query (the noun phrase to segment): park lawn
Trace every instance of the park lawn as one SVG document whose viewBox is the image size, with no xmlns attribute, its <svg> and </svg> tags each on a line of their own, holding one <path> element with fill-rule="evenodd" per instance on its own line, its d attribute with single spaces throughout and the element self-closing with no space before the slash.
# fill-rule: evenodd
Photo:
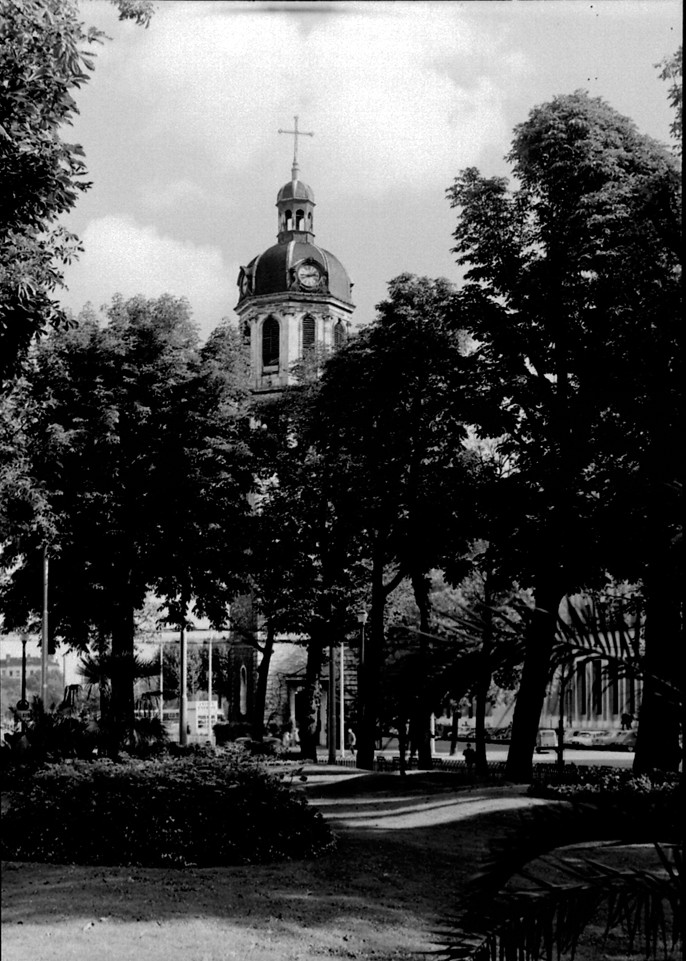
<svg viewBox="0 0 686 961">
<path fill-rule="evenodd" d="M 314 778 L 305 788 L 339 836 L 337 848 L 318 859 L 239 867 L 166 869 L 61 865 L 9 862 L 3 864 L 2 961 L 128 961 L 143 955 L 147 961 L 314 961 L 336 958 L 382 961 L 417 959 L 440 944 L 440 933 L 457 907 L 470 877 L 488 855 L 490 841 L 514 830 L 531 807 L 546 802 L 526 797 L 523 788 L 454 788 L 447 779 L 409 778 L 404 781 L 395 775 L 341 776 L 329 780 Z M 604 951 L 597 926 L 577 953 L 577 961 L 625 961 L 621 941 L 612 940 Z"/>
</svg>

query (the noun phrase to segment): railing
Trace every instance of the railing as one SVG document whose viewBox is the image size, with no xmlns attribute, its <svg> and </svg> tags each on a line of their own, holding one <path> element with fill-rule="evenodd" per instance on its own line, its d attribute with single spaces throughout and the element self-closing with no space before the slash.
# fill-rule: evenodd
<svg viewBox="0 0 686 961">
<path fill-rule="evenodd" d="M 468 773 L 468 768 L 465 760 L 435 756 L 432 759 L 432 770 L 438 770 L 455 771 Z M 374 770 L 379 772 L 388 771 L 392 772 L 400 770 L 400 758 L 398 754 L 388 757 L 384 755 L 376 755 L 374 763 Z M 501 776 L 505 773 L 506 761 L 489 761 L 488 766 L 489 776 Z M 355 768 L 357 764 L 355 756 L 336 759 L 335 765 L 349 768 Z M 418 766 L 417 757 L 406 759 L 406 770 L 416 770 Z M 329 763 L 321 758 L 319 763 Z"/>
<path fill-rule="evenodd" d="M 578 767 L 572 761 L 566 764 L 562 771 L 554 764 L 533 764 L 532 780 L 558 781 L 560 783 L 567 781 L 574 783 L 578 777 Z M 440 770 L 470 774 L 466 761 L 461 759 L 435 755 L 432 759 L 432 770 Z M 374 770 L 378 772 L 397 772 L 400 768 L 400 759 L 399 755 L 386 756 L 381 754 L 375 757 Z M 507 760 L 487 761 L 488 777 L 501 778 L 505 776 Z M 348 768 L 356 768 L 356 757 L 345 757 L 336 759 L 336 765 Z M 406 770 L 418 770 L 417 757 L 406 759 Z M 610 772 L 616 769 L 606 765 L 605 769 Z M 319 763 L 329 763 L 321 757 Z M 475 773 L 473 767 L 471 773 Z"/>
</svg>

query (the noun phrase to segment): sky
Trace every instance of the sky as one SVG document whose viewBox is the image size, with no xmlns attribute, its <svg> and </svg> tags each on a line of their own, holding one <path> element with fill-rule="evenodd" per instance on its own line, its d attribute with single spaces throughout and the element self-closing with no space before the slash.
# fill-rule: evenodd
<svg viewBox="0 0 686 961">
<path fill-rule="evenodd" d="M 404 271 L 459 282 L 460 274 L 450 251 L 455 218 L 444 193 L 462 168 L 476 165 L 484 175 L 508 175 L 506 156 L 515 125 L 524 122 L 533 107 L 580 88 L 601 97 L 654 138 L 668 144 L 672 114 L 655 64 L 676 51 L 682 36 L 681 0 L 523 0 L 306 3 L 170 0 L 159 3 L 149 29 L 118 21 L 116 8 L 103 0 L 82 0 L 83 20 L 104 30 L 111 39 L 100 47 L 91 81 L 76 94 L 80 114 L 66 138 L 84 145 L 92 185 L 65 223 L 81 237 L 86 251 L 66 272 L 64 303 L 76 313 L 89 301 L 98 309 L 117 293 L 155 297 L 166 292 L 187 297 L 203 337 L 225 317 L 234 318 L 239 268 L 277 241 L 276 194 L 290 178 L 294 139 L 277 131 L 292 128 L 295 114 L 301 129 L 316 135 L 300 139 L 300 177 L 314 189 L 316 242 L 338 256 L 354 283 L 355 321 L 370 323 L 391 279 Z M 0 655 L 20 653 L 20 642 L 3 636 Z"/>
<path fill-rule="evenodd" d="M 672 114 L 655 63 L 674 53 L 682 40 L 681 0 L 497 0 L 385 2 L 262 2 L 169 0 L 159 3 L 149 28 L 118 22 L 116 8 L 103 0 L 81 2 L 83 20 L 104 30 L 111 39 L 99 47 L 93 79 L 76 94 L 80 114 L 66 138 L 84 146 L 92 187 L 64 222 L 82 238 L 86 251 L 66 272 L 64 303 L 76 313 L 89 301 L 98 309 L 116 294 L 156 297 L 165 292 L 187 297 L 203 338 L 226 316 L 235 320 L 238 269 L 277 241 L 276 194 L 290 178 L 294 137 L 280 134 L 298 115 L 300 129 L 315 135 L 299 139 L 300 178 L 315 191 L 315 242 L 335 254 L 352 277 L 356 323 L 371 322 L 392 278 L 405 271 L 460 282 L 451 246 L 456 212 L 450 208 L 445 192 L 463 167 L 477 166 L 484 175 L 508 175 L 507 154 L 514 127 L 525 120 L 533 107 L 580 88 L 602 97 L 646 133 L 667 144 Z"/>
</svg>

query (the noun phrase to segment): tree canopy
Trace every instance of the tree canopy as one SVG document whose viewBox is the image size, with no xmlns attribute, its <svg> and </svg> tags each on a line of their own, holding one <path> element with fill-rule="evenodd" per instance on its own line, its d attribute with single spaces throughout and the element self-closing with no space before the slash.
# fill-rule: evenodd
<svg viewBox="0 0 686 961">
<path fill-rule="evenodd" d="M 511 455 L 524 497 L 514 501 L 521 521 L 511 546 L 519 550 L 521 575 L 536 591 L 538 630 L 532 630 L 530 670 L 524 672 L 515 719 L 511 774 L 526 774 L 530 765 L 558 606 L 562 597 L 610 569 L 620 576 L 649 578 L 674 536 L 677 500 L 668 492 L 678 485 L 681 393 L 680 350 L 679 176 L 673 156 L 600 99 L 579 91 L 535 108 L 515 133 L 509 158 L 518 186 L 512 190 L 504 178 L 486 178 L 473 168 L 463 171 L 447 194 L 460 214 L 454 234 L 459 262 L 468 268 L 463 292 L 465 321 L 485 362 L 487 396 L 510 420 L 503 446 Z"/>
<path fill-rule="evenodd" d="M 40 342 L 33 358 L 31 376 L 23 386 L 25 416 L 21 427 L 29 476 L 46 503 L 52 522 L 48 529 L 39 515 L 30 523 L 16 524 L 4 547 L 3 566 L 13 571 L 3 599 L 8 626 L 23 624 L 39 605 L 40 561 L 43 548 L 51 557 L 51 623 L 54 634 L 69 645 L 83 650 L 94 637 L 111 644 L 112 678 L 112 710 L 123 725 L 133 710 L 131 668 L 134 645 L 134 612 L 142 606 L 147 591 L 153 589 L 166 604 L 171 621 L 182 624 L 191 601 L 218 624 L 223 621 L 229 599 L 245 582 L 246 529 L 250 522 L 248 496 L 254 481 L 246 436 L 249 430 L 242 351 L 236 331 L 221 327 L 200 351 L 186 302 L 166 295 L 155 300 L 114 298 L 105 327 L 87 316 L 73 329 L 54 333 Z"/>
<path fill-rule="evenodd" d="M 63 283 L 62 268 L 82 249 L 78 238 L 59 224 L 59 218 L 73 208 L 80 194 L 89 188 L 83 147 L 64 139 L 64 128 L 71 125 L 78 110 L 73 94 L 87 82 L 94 67 L 94 45 L 104 42 L 105 33 L 82 23 L 76 0 L 0 0 L 0 245 L 0 385 L 14 375 L 34 336 L 49 326 L 65 325 L 66 315 L 53 294 Z M 119 17 L 147 26 L 153 13 L 152 0 L 112 0 L 119 9 Z"/>
</svg>

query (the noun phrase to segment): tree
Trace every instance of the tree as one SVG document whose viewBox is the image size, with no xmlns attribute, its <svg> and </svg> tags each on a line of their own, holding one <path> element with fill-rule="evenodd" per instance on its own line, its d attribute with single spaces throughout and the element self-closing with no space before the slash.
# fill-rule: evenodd
<svg viewBox="0 0 686 961">
<path fill-rule="evenodd" d="M 440 557 L 445 545 L 446 518 L 452 510 L 469 469 L 470 457 L 461 447 L 471 417 L 469 379 L 472 368 L 461 333 L 456 293 L 447 281 L 402 274 L 389 283 L 389 298 L 379 305 L 377 320 L 331 358 L 324 369 L 316 413 L 321 448 L 330 466 L 331 496 L 338 524 L 356 532 L 368 569 L 371 610 L 364 661 L 360 676 L 357 764 L 369 768 L 373 761 L 378 708 L 378 693 L 385 652 L 384 614 L 388 597 L 404 578 L 410 578 L 421 614 L 423 633 L 428 633 L 430 613 L 427 576 Z M 429 692 L 426 688 L 420 700 L 424 746 L 423 761 L 430 765 L 428 743 Z M 418 686 L 425 687 L 421 671 Z"/>
<path fill-rule="evenodd" d="M 674 119 L 671 126 L 672 137 L 677 141 L 677 148 L 681 153 L 682 145 L 682 135 L 683 79 L 683 48 L 681 45 L 673 56 L 666 58 L 655 66 L 662 69 L 659 75 L 663 81 L 673 81 L 669 89 L 668 100 L 674 111 Z"/>
<path fill-rule="evenodd" d="M 277 632 L 300 636 L 308 648 L 304 691 L 295 704 L 302 757 L 315 760 L 321 693 L 321 673 L 326 648 L 345 637 L 352 625 L 352 610 L 361 591 L 363 572 L 358 556 L 356 530 L 336 514 L 333 496 L 335 464 L 325 456 L 319 424 L 320 367 L 326 357 L 310 356 L 295 370 L 299 383 L 272 403 L 256 403 L 255 414 L 261 429 L 255 431 L 255 447 L 260 465 L 259 493 L 254 499 L 256 526 L 251 548 L 251 578 L 253 609 L 264 629 L 264 640 L 253 639 L 263 654 L 258 671 L 258 705 L 263 703 L 269 659 Z"/>
<path fill-rule="evenodd" d="M 520 523 L 513 542 L 523 585 L 533 587 L 536 603 L 530 619 L 527 652 L 516 709 L 507 773 L 513 778 L 528 779 L 561 597 L 612 568 L 621 576 L 649 575 L 660 552 L 647 544 L 649 528 L 664 548 L 676 514 L 663 485 L 675 477 L 679 386 L 676 375 L 678 268 L 674 238 L 677 232 L 678 182 L 674 161 L 663 147 L 638 133 L 633 124 L 599 99 L 578 91 L 533 109 L 528 120 L 517 128 L 509 157 L 520 187 L 511 191 L 503 178 L 484 178 L 474 169 L 463 171 L 447 194 L 461 215 L 454 233 L 458 262 L 467 266 L 463 308 L 487 373 L 484 395 L 511 420 L 504 446 L 515 462 L 512 508 Z M 618 547 L 629 523 L 619 527 L 607 501 L 627 488 L 617 480 L 617 467 L 625 472 L 628 461 L 636 471 L 640 462 L 656 478 L 650 496 L 632 497 L 633 518 L 641 517 L 641 532 L 629 557 Z"/>
<path fill-rule="evenodd" d="M 63 140 L 62 128 L 71 124 L 78 109 L 72 93 L 87 82 L 94 65 L 93 45 L 104 41 L 104 33 L 81 22 L 75 0 L 0 0 L 0 134 L 0 342 L 0 385 L 15 375 L 33 337 L 49 326 L 65 325 L 67 317 L 52 295 L 63 283 L 61 265 L 68 264 L 81 248 L 77 237 L 58 224 L 58 219 L 73 208 L 80 193 L 88 189 L 83 148 Z M 119 17 L 147 26 L 153 12 L 152 0 L 113 0 L 119 9 Z"/>
<path fill-rule="evenodd" d="M 235 341 L 229 333 L 218 334 L 200 354 L 186 302 L 166 295 L 155 300 L 114 298 L 106 328 L 87 318 L 78 328 L 53 334 L 40 344 L 35 354 L 35 367 L 26 388 L 34 415 L 26 430 L 31 446 L 31 469 L 35 487 L 42 489 L 56 519 L 51 543 L 51 622 L 54 632 L 69 645 L 85 650 L 93 638 L 108 651 L 114 752 L 132 725 L 135 615 L 151 588 L 166 600 L 169 616 L 178 623 L 191 599 L 217 622 L 223 618 L 227 600 L 240 583 L 252 475 L 245 439 L 247 420 L 241 405 L 242 389 L 230 371 Z M 40 526 L 18 528 L 6 549 L 5 564 L 18 564 L 4 598 L 9 622 L 23 620 L 37 601 L 37 565 L 44 540 Z"/>
</svg>

